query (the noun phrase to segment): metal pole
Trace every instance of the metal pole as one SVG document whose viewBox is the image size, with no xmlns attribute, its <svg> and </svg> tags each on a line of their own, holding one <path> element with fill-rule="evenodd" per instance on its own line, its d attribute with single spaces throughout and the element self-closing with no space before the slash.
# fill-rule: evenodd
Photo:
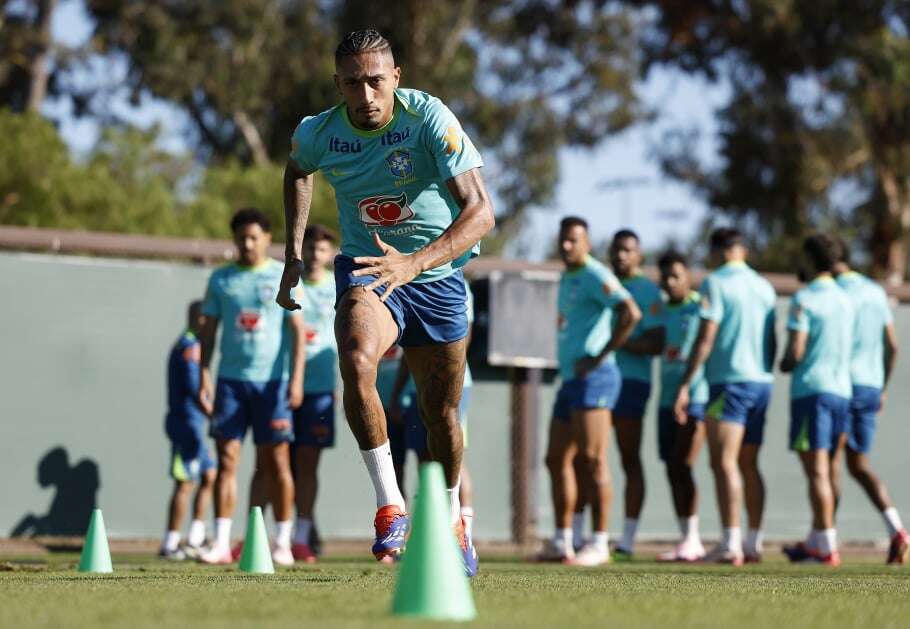
<svg viewBox="0 0 910 629">
<path fill-rule="evenodd" d="M 512 510 L 511 525 L 512 541 L 519 545 L 525 545 L 534 539 L 536 524 L 536 489 L 539 465 L 538 460 L 537 434 L 538 414 L 538 396 L 541 379 L 541 370 L 534 368 L 513 367 L 509 369 L 511 386 L 511 500 Z"/>
</svg>

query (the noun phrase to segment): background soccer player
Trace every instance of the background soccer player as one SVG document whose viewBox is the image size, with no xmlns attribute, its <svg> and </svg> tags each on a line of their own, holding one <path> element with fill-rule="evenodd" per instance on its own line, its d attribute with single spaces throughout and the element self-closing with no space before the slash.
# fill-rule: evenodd
<svg viewBox="0 0 910 629">
<path fill-rule="evenodd" d="M 689 404 L 684 422 L 678 422 L 673 409 L 677 391 L 698 332 L 700 316 L 700 294 L 691 288 L 692 282 L 686 258 L 680 253 L 671 251 L 664 254 L 658 262 L 661 287 L 668 298 L 660 305 L 652 319 L 653 327 L 643 336 L 626 343 L 625 350 L 660 355 L 661 380 L 658 413 L 658 445 L 660 458 L 665 462 L 675 510 L 683 538 L 675 549 L 657 557 L 663 561 L 695 561 L 701 559 L 705 553 L 699 534 L 697 510 L 698 498 L 693 469 L 704 441 L 704 411 L 708 396 L 708 386 L 701 370 L 697 371 L 689 392 Z"/>
<path fill-rule="evenodd" d="M 615 549 L 617 553 L 627 556 L 633 555 L 636 533 L 645 495 L 645 480 L 640 454 L 644 415 L 651 390 L 652 366 L 652 356 L 628 352 L 620 349 L 615 357 L 623 380 L 619 398 L 613 411 L 616 436 L 625 478 L 624 504 L 625 514 L 622 538 L 617 543 Z M 660 291 L 656 284 L 642 274 L 641 265 L 643 260 L 639 238 L 635 232 L 623 229 L 615 234 L 609 249 L 610 262 L 614 272 L 636 303 L 642 314 L 642 319 L 633 332 L 631 339 L 637 339 L 652 326 L 651 317 L 660 301 Z"/>
<path fill-rule="evenodd" d="M 383 561 L 402 552 L 410 522 L 395 474 L 382 406 L 376 387 L 378 361 L 395 342 L 402 346 L 416 383 L 418 403 L 428 431 L 430 452 L 444 468 L 454 530 L 460 542 L 467 574 L 473 575 L 477 568 L 476 555 L 465 537 L 458 496 L 462 451 L 458 412 L 463 380 L 467 325 L 462 267 L 495 222 L 491 203 L 480 175 L 481 158 L 454 115 L 436 98 L 416 90 L 398 89 L 401 69 L 396 67 L 389 42 L 373 29 L 348 33 L 336 49 L 335 83 L 344 100 L 338 106 L 302 121 L 295 132 L 285 176 L 285 204 L 287 228 L 286 261 L 278 303 L 289 309 L 299 308 L 289 293 L 299 280 L 303 235 L 311 203 L 314 171 L 322 170 L 335 190 L 342 232 L 341 251 L 335 262 L 338 301 L 335 327 L 344 389 L 344 408 L 376 492 L 374 556 Z"/>
<path fill-rule="evenodd" d="M 836 279 L 851 300 L 855 311 L 855 321 L 851 365 L 852 394 L 849 412 L 848 428 L 833 461 L 832 476 L 835 492 L 835 507 L 840 494 L 839 467 L 840 453 L 846 449 L 847 467 L 852 477 L 859 483 L 881 514 L 890 538 L 887 563 L 906 563 L 910 557 L 910 535 L 906 530 L 883 482 L 872 469 L 869 454 L 874 437 L 878 415 L 881 411 L 885 397 L 885 388 L 895 365 L 898 349 L 898 340 L 893 317 L 886 294 L 879 284 L 852 270 L 849 265 L 849 254 L 845 245 L 839 241 L 840 259 L 835 266 Z"/>
<path fill-rule="evenodd" d="M 316 560 L 315 554 L 309 545 L 313 528 L 314 509 L 318 488 L 317 471 L 322 450 L 334 446 L 335 432 L 335 394 L 338 357 L 334 333 L 335 280 L 328 268 L 335 254 L 335 236 L 322 225 L 310 225 L 304 235 L 302 304 L 306 350 L 302 404 L 293 411 L 294 425 L 293 461 L 297 522 L 292 552 L 295 559 L 311 562 Z"/>
<path fill-rule="evenodd" d="M 210 403 L 212 386 L 209 365 L 212 357 L 217 326 L 223 321 L 217 387 L 215 391 L 211 433 L 216 439 L 218 454 L 218 472 L 215 485 L 216 527 L 214 544 L 200 559 L 206 563 L 231 563 L 230 533 L 237 492 L 236 474 L 242 443 L 248 428 L 252 428 L 257 454 L 257 466 L 265 473 L 277 524 L 273 560 L 282 565 L 292 565 L 291 543 L 294 485 L 291 471 L 289 442 L 293 440 L 292 409 L 300 405 L 303 395 L 304 334 L 302 318 L 279 308 L 274 301 L 281 275 L 281 265 L 267 256 L 271 242 L 270 223 L 260 211 L 249 208 L 240 210 L 232 217 L 231 226 L 238 252 L 238 262 L 219 268 L 211 276 L 202 310 L 206 318 L 200 336 L 202 351 L 202 373 L 199 396 L 202 403 Z"/>
<path fill-rule="evenodd" d="M 616 402 L 621 384 L 614 353 L 629 337 L 642 315 L 634 301 L 610 270 L 590 256 L 590 243 L 587 224 L 582 218 L 568 217 L 560 221 L 559 252 L 566 268 L 560 280 L 558 354 L 561 383 L 553 409 L 546 463 L 550 473 L 556 530 L 552 540 L 548 540 L 540 556 L 541 560 L 563 560 L 586 566 L 596 566 L 609 561 L 607 523 L 612 493 L 606 453 L 612 420 L 611 411 Z M 574 554 L 571 521 L 579 493 L 592 508 L 592 537 L 578 553 Z M 576 456 L 581 457 L 580 476 L 576 478 L 576 467 L 572 464 Z"/>
<path fill-rule="evenodd" d="M 773 379 L 772 370 L 776 354 L 775 317 L 775 294 L 771 284 L 746 264 L 747 252 L 740 232 L 729 227 L 714 230 L 710 238 L 711 260 L 718 268 L 707 276 L 701 286 L 701 303 L 699 332 L 676 396 L 673 410 L 679 422 L 687 421 L 691 388 L 703 364 L 709 387 L 709 396 L 705 424 L 723 531 L 721 543 L 706 556 L 706 560 L 739 565 L 745 560 L 759 561 L 762 548 L 761 528 L 764 506 L 764 484 L 757 464 Z M 744 492 L 749 522 L 749 534 L 744 548 L 739 517 Z"/>
<path fill-rule="evenodd" d="M 808 481 L 810 503 L 812 511 L 812 530 L 805 545 L 784 549 L 792 560 L 811 559 L 835 566 L 840 564 L 834 525 L 835 494 L 830 475 L 830 454 L 835 448 L 846 425 L 851 392 L 850 367 L 854 321 L 853 307 L 847 295 L 836 283 L 832 274 L 838 258 L 837 243 L 828 235 L 815 235 L 805 239 L 803 246 L 803 261 L 800 276 L 809 283 L 792 297 L 788 322 L 788 340 L 781 366 L 782 371 L 791 373 L 791 418 L 789 434 L 790 448 L 798 454 Z"/>
<path fill-rule="evenodd" d="M 165 423 L 165 430 L 171 442 L 171 475 L 175 482 L 173 493 L 169 505 L 167 530 L 159 553 L 164 558 L 179 560 L 189 555 L 197 555 L 205 540 L 206 531 L 204 517 L 211 499 L 215 475 L 215 465 L 206 442 L 207 415 L 212 409 L 198 406 L 198 393 L 200 377 L 200 358 L 201 352 L 198 335 L 203 323 L 201 311 L 202 302 L 194 301 L 189 306 L 187 328 L 171 349 L 168 361 L 168 410 Z M 186 549 L 180 549 L 180 529 L 194 485 L 199 483 L 193 506 L 194 514 L 189 530 Z"/>
</svg>

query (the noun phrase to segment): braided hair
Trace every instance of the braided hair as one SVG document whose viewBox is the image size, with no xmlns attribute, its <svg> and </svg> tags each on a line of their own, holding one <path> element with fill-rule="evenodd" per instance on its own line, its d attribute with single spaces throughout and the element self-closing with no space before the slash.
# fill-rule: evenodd
<svg viewBox="0 0 910 629">
<path fill-rule="evenodd" d="M 347 33 L 338 45 L 335 52 L 335 60 L 337 64 L 342 58 L 361 54 L 365 53 L 376 52 L 392 54 L 391 50 L 391 46 L 387 39 L 374 29 L 365 29 Z"/>
</svg>

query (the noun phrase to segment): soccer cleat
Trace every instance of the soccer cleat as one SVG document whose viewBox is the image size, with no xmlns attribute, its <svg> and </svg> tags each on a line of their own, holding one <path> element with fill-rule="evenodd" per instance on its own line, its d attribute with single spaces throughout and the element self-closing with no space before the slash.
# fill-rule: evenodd
<svg viewBox="0 0 910 629">
<path fill-rule="evenodd" d="M 672 550 L 658 555 L 655 559 L 659 562 L 697 562 L 704 558 L 705 554 L 705 549 L 700 541 L 683 541 Z"/>
<path fill-rule="evenodd" d="M 783 546 L 782 549 L 783 553 L 787 556 L 790 562 L 797 563 L 809 560 L 815 556 L 815 551 L 808 546 L 803 542 L 799 542 L 789 546 Z"/>
<path fill-rule="evenodd" d="M 187 554 L 179 547 L 172 550 L 168 550 L 161 548 L 158 553 L 158 557 L 164 559 L 171 561 L 183 561 L 187 559 Z"/>
<path fill-rule="evenodd" d="M 841 565 L 841 560 L 839 552 L 836 550 L 828 555 L 820 555 L 817 551 L 813 553 L 813 556 L 808 560 L 811 562 L 813 561 L 831 567 L 837 567 Z"/>
<path fill-rule="evenodd" d="M 608 548 L 600 547 L 592 543 L 587 543 L 582 548 L 575 556 L 574 558 L 567 563 L 574 566 L 589 567 L 594 567 L 606 564 L 610 562 L 610 554 Z"/>
<path fill-rule="evenodd" d="M 750 553 L 744 553 L 744 563 L 749 564 L 757 564 L 762 563 L 762 557 L 761 553 L 754 552 Z"/>
<path fill-rule="evenodd" d="M 709 552 L 703 556 L 702 561 L 706 563 L 713 563 L 726 564 L 736 566 L 742 566 L 744 562 L 744 557 L 742 552 L 728 549 L 722 545 L 718 545 Z"/>
<path fill-rule="evenodd" d="M 395 559 L 403 552 L 409 532 L 410 517 L 396 505 L 385 505 L 378 510 L 374 520 L 375 538 L 372 551 L 377 560 L 383 561 L 387 558 Z"/>
<path fill-rule="evenodd" d="M 902 529 L 892 537 L 888 553 L 887 564 L 906 564 L 910 559 L 910 535 L 906 530 Z"/>
<path fill-rule="evenodd" d="M 183 546 L 183 550 L 187 558 L 193 560 L 197 560 L 205 550 L 204 544 L 196 545 L 197 546 L 186 544 Z"/>
<path fill-rule="evenodd" d="M 315 563 L 317 559 L 317 555 L 309 545 L 304 543 L 296 543 L 291 546 L 291 551 L 294 559 L 300 561 L 307 563 Z"/>
<path fill-rule="evenodd" d="M 294 566 L 294 557 L 290 546 L 275 546 L 272 551 L 272 559 L 274 564 L 286 567 Z"/>
<path fill-rule="evenodd" d="M 240 557 L 242 554 L 244 544 L 243 541 L 240 541 L 231 548 L 231 556 L 233 561 L 239 561 Z"/>
<path fill-rule="evenodd" d="M 199 556 L 198 560 L 200 563 L 212 565 L 223 565 L 232 563 L 236 560 L 232 557 L 231 549 L 226 547 L 222 548 L 214 545 Z"/>
<path fill-rule="evenodd" d="M 543 548 L 533 559 L 539 562 L 569 563 L 575 558 L 575 552 L 573 548 L 566 548 L 564 544 L 558 543 L 552 539 L 545 539 Z"/>
<path fill-rule="evenodd" d="M 479 565 L 478 557 L 472 540 L 466 533 L 463 518 L 459 517 L 458 523 L 455 526 L 455 533 L 463 559 L 466 576 L 470 578 L 476 575 L 478 571 Z"/>
<path fill-rule="evenodd" d="M 618 562 L 629 561 L 633 560 L 634 556 L 634 552 L 626 549 L 617 544 L 614 544 L 612 550 L 612 557 Z"/>
</svg>

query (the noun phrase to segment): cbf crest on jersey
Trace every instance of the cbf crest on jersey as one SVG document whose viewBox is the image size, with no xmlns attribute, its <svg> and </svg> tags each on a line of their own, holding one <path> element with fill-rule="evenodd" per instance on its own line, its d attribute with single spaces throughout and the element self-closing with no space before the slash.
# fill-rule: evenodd
<svg viewBox="0 0 910 629">
<path fill-rule="evenodd" d="M 387 155 L 385 159 L 389 166 L 390 171 L 393 176 L 397 178 L 404 178 L 410 176 L 413 171 L 413 165 L 409 151 L 399 149 L 393 151 Z"/>
</svg>

